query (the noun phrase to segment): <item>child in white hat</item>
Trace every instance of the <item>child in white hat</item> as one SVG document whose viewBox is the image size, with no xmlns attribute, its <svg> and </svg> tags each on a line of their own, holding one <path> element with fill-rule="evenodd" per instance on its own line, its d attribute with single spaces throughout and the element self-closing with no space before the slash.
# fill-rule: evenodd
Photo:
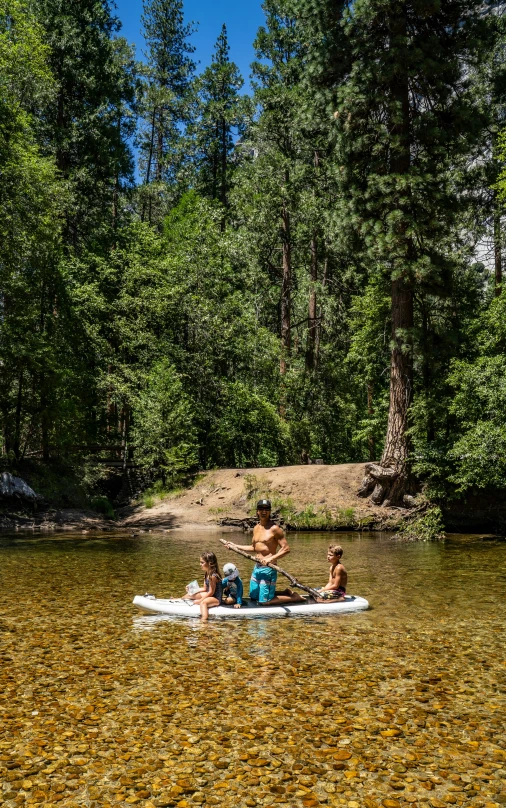
<svg viewBox="0 0 506 808">
<path fill-rule="evenodd" d="M 233 606 L 235 608 L 241 608 L 243 596 L 243 584 L 240 577 L 238 568 L 233 563 L 228 563 L 224 565 L 223 570 L 225 576 L 222 581 L 223 589 L 223 597 L 222 601 L 223 605 Z"/>
</svg>

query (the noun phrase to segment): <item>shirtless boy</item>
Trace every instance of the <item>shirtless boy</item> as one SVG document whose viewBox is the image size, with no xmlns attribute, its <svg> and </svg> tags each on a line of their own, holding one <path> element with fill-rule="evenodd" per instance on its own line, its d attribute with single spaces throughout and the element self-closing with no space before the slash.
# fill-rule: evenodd
<svg viewBox="0 0 506 808">
<path fill-rule="evenodd" d="M 266 565 L 266 562 L 276 562 L 290 552 L 283 530 L 271 520 L 271 504 L 269 500 L 263 499 L 257 503 L 257 512 L 260 522 L 254 527 L 251 545 L 244 546 L 228 543 L 224 546 L 231 548 L 235 547 L 246 552 L 254 553 L 257 561 L 251 576 L 249 598 L 262 606 L 280 605 L 286 603 L 303 601 L 302 596 L 288 588 L 280 592 L 276 592 L 277 571 Z"/>
<path fill-rule="evenodd" d="M 337 545 L 330 545 L 327 554 L 327 560 L 331 566 L 329 576 L 329 581 L 324 587 L 319 590 L 321 595 L 317 602 L 339 602 L 345 599 L 347 580 L 348 576 L 345 568 L 341 561 L 343 550 L 341 546 Z"/>
</svg>

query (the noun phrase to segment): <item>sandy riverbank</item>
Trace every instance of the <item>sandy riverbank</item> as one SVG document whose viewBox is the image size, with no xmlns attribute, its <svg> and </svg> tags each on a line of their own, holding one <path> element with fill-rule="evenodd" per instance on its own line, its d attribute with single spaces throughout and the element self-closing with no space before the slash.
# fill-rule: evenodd
<svg viewBox="0 0 506 808">
<path fill-rule="evenodd" d="M 110 520 L 98 513 L 76 509 L 52 509 L 31 514 L 5 514 L 0 517 L 0 529 L 81 530 L 127 529 L 136 530 L 184 530 L 189 529 L 208 530 L 225 529 L 223 522 L 230 520 L 244 520 L 254 516 L 256 498 L 267 495 L 272 501 L 274 511 L 281 510 L 287 521 L 297 523 L 309 519 L 318 524 L 325 522 L 341 527 L 368 526 L 402 515 L 399 509 L 378 508 L 355 494 L 364 475 L 364 464 L 344 464 L 340 465 L 307 465 L 250 469 L 221 469 L 201 473 L 193 487 L 177 491 L 163 497 L 155 497 L 151 508 L 140 502 L 119 510 L 117 520 Z"/>
<path fill-rule="evenodd" d="M 351 527 L 363 523 L 369 525 L 401 513 L 398 509 L 379 508 L 356 495 L 364 474 L 364 464 L 344 464 L 340 465 L 307 465 L 250 469 L 223 469 L 211 471 L 202 475 L 195 486 L 156 502 L 149 508 L 139 504 L 121 511 L 121 523 L 123 527 L 161 529 L 185 529 L 190 526 L 201 529 L 214 529 L 227 520 L 242 520 L 254 515 L 256 498 L 267 495 L 273 502 L 273 509 L 292 514 L 291 521 L 307 519 L 307 514 L 314 513 L 313 521 L 325 520 L 338 526 Z"/>
</svg>

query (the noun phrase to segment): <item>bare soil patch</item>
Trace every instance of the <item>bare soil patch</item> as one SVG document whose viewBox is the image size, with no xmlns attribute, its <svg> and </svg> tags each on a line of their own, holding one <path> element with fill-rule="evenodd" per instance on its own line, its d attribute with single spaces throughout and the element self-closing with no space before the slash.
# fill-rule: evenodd
<svg viewBox="0 0 506 808">
<path fill-rule="evenodd" d="M 129 507 L 121 512 L 121 527 L 167 529 L 189 528 L 214 529 L 227 519 L 244 519 L 254 515 L 257 497 L 267 496 L 272 500 L 274 510 L 288 511 L 294 514 L 312 512 L 319 516 L 344 527 L 363 524 L 370 528 L 379 522 L 400 514 L 398 509 L 380 508 L 357 496 L 357 492 L 363 479 L 365 464 L 344 464 L 340 465 L 305 465 L 248 469 L 221 469 L 208 472 L 201 476 L 195 486 L 155 502 L 151 508 L 140 505 Z"/>
</svg>

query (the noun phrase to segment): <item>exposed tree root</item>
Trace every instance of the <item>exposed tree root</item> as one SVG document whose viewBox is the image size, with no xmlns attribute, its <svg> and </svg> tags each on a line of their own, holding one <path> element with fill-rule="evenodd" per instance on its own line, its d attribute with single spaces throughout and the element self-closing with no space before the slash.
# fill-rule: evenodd
<svg viewBox="0 0 506 808">
<path fill-rule="evenodd" d="M 416 504 L 414 496 L 416 492 L 416 483 L 406 470 L 393 467 L 387 467 L 374 463 L 368 463 L 365 468 L 366 474 L 357 493 L 361 497 L 370 497 L 372 502 L 383 507 L 401 506 L 407 508 L 413 508 Z"/>
</svg>

